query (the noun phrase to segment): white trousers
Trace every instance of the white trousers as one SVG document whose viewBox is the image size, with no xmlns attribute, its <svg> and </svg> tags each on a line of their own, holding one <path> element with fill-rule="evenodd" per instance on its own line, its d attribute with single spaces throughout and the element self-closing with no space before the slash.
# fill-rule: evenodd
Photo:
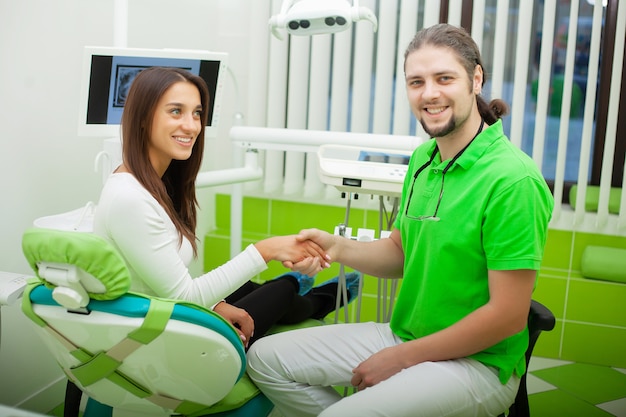
<svg viewBox="0 0 626 417">
<path fill-rule="evenodd" d="M 321 416 L 326 417 L 366 417 L 370 416 L 393 417 L 449 417 L 496 416 L 504 412 L 514 400 L 519 384 L 519 378 L 514 375 L 506 385 L 501 384 L 497 375 L 497 371 L 471 359 L 464 359 L 422 363 L 402 371 L 377 385 L 344 397 L 332 386 L 350 386 L 352 371 L 358 364 L 382 349 L 402 343 L 391 331 L 388 323 L 364 323 L 329 325 L 286 332 L 264 337 L 256 341 L 248 352 L 248 374 L 285 417 Z"/>
</svg>

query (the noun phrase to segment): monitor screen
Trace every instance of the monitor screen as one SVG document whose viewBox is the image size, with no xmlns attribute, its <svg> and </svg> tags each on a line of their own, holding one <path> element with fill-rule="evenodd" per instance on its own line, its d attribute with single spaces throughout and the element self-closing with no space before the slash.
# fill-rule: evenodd
<svg viewBox="0 0 626 417">
<path fill-rule="evenodd" d="M 410 155 L 396 154 L 392 154 L 385 152 L 381 152 L 366 150 L 361 150 L 359 154 L 358 161 L 373 162 L 394 164 L 405 165 L 409 165 Z"/>
<path fill-rule="evenodd" d="M 143 69 L 154 66 L 163 66 L 183 68 L 203 78 L 208 85 L 210 96 L 209 116 L 205 133 L 208 138 L 216 136 L 220 110 L 221 98 L 227 63 L 227 54 L 214 52 L 196 50 L 150 49 L 99 47 L 85 47 L 81 102 L 79 108 L 79 136 L 102 137 L 119 137 L 121 117 L 127 92 L 135 76 Z"/>
</svg>

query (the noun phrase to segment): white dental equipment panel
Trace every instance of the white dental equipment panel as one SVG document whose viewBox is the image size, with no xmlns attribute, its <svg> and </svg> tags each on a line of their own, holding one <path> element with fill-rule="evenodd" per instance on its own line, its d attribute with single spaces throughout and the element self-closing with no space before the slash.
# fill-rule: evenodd
<svg viewBox="0 0 626 417">
<path fill-rule="evenodd" d="M 336 187 L 339 191 L 364 194 L 380 195 L 394 197 L 400 197 L 403 183 L 411 153 L 407 151 L 335 145 L 321 145 L 318 151 L 319 163 L 319 174 L 322 182 Z"/>
</svg>

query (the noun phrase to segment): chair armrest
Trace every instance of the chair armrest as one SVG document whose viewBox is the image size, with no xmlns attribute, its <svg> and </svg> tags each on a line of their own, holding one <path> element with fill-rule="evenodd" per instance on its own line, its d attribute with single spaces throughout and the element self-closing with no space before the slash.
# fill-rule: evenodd
<svg viewBox="0 0 626 417">
<path fill-rule="evenodd" d="M 531 300 L 531 304 L 529 318 L 529 327 L 542 331 L 548 331 L 552 330 L 555 326 L 555 318 L 553 314 L 547 307 L 535 300 Z"/>
</svg>

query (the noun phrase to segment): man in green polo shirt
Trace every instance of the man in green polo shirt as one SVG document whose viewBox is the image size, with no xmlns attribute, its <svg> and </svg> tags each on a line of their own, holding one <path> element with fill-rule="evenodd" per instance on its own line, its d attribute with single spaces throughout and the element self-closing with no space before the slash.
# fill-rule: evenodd
<svg viewBox="0 0 626 417">
<path fill-rule="evenodd" d="M 500 99 L 487 104 L 480 95 L 486 78 L 477 46 L 466 31 L 444 23 L 419 31 L 406 50 L 404 66 L 408 99 L 413 112 L 432 139 L 413 151 L 403 189 L 401 209 L 389 238 L 370 242 L 354 241 L 314 229 L 302 231 L 299 238 L 315 240 L 333 260 L 373 276 L 404 278 L 390 323 L 360 323 L 325 326 L 266 337 L 255 343 L 248 354 L 250 376 L 285 416 L 485 416 L 502 414 L 512 403 L 525 368 L 524 354 L 529 340 L 526 326 L 532 293 L 542 257 L 554 200 L 536 164 L 504 136 L 500 117 L 509 110 Z M 330 386 L 351 385 L 359 390 L 344 399 Z M 297 269 L 310 266 L 311 259 L 293 267 Z"/>
</svg>

